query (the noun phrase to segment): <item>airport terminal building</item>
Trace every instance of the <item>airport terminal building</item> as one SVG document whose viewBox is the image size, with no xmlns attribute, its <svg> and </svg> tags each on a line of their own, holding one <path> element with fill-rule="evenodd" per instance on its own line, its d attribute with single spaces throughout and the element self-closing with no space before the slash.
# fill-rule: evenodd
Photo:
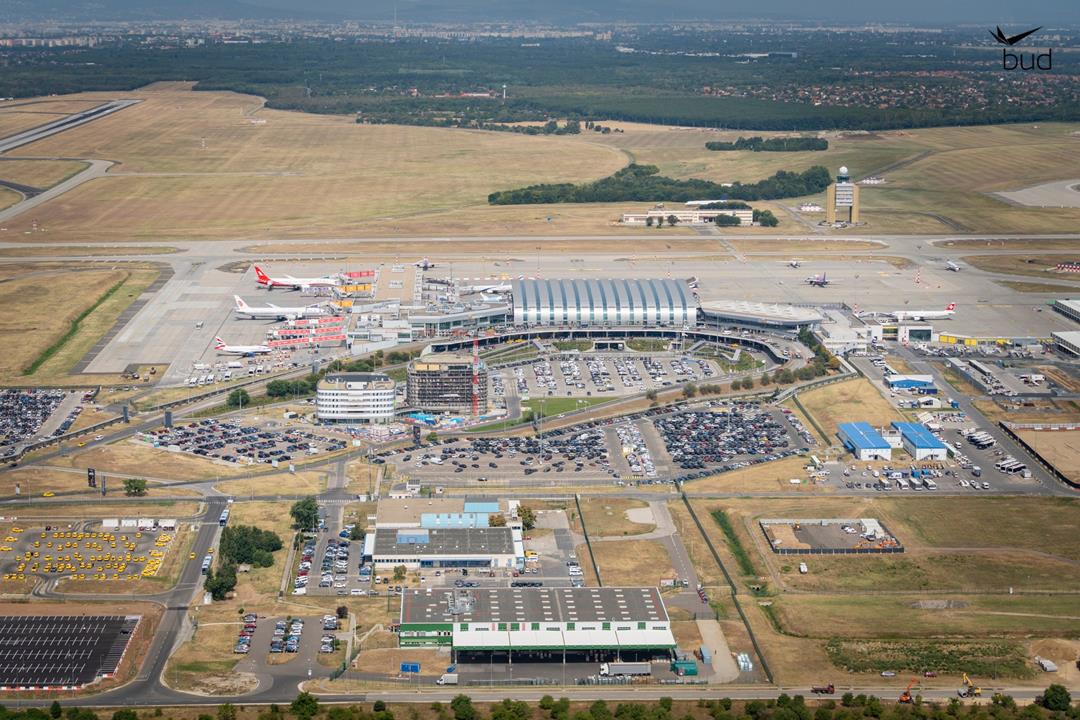
<svg viewBox="0 0 1080 720">
<path fill-rule="evenodd" d="M 581 588 L 439 588 L 406 590 L 402 598 L 399 635 L 400 646 L 450 646 L 456 661 L 541 661 L 569 662 L 668 658 L 676 646 L 665 604 L 657 588 Z"/>
<path fill-rule="evenodd" d="M 517 280 L 512 283 L 514 323 L 518 325 L 545 326 L 589 325 L 594 326 L 693 326 L 697 323 L 698 303 L 687 281 L 667 279 L 556 280 Z"/>
</svg>

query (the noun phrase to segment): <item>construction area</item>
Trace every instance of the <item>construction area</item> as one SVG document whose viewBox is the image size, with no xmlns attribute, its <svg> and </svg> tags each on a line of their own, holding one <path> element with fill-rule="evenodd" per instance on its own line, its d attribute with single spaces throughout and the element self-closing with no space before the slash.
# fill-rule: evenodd
<svg viewBox="0 0 1080 720">
<path fill-rule="evenodd" d="M 904 546 L 875 518 L 855 519 L 761 519 L 759 524 L 773 551 L 778 554 L 867 554 L 876 553 L 887 554 L 904 552 Z"/>
</svg>

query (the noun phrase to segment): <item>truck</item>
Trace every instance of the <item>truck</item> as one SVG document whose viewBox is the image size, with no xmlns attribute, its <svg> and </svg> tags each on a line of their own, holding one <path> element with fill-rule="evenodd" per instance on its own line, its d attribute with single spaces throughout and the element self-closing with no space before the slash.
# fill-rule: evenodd
<svg viewBox="0 0 1080 720">
<path fill-rule="evenodd" d="M 459 685 L 459 676 L 455 673 L 444 673 L 435 683 L 439 685 Z"/>
<path fill-rule="evenodd" d="M 830 683 L 826 685 L 818 685 L 812 686 L 811 691 L 814 694 L 826 694 L 831 695 L 835 693 L 835 688 L 834 684 Z"/>
<path fill-rule="evenodd" d="M 608 677 L 627 676 L 650 676 L 652 672 L 651 663 L 645 662 L 613 662 L 609 663 L 601 663 L 599 671 L 600 676 Z"/>
<path fill-rule="evenodd" d="M 707 665 L 711 665 L 712 661 L 712 652 L 707 646 L 703 645 L 699 648 L 699 652 L 702 662 Z"/>
</svg>

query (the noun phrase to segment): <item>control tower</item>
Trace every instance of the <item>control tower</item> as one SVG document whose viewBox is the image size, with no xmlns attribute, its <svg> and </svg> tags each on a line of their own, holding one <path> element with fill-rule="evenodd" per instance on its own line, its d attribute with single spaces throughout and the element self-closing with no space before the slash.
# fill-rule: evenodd
<svg viewBox="0 0 1080 720">
<path fill-rule="evenodd" d="M 859 223 L 860 211 L 859 186 L 851 182 L 847 166 L 840 166 L 836 181 L 827 187 L 826 208 L 826 223 L 835 225 L 838 221 L 853 224 Z"/>
</svg>

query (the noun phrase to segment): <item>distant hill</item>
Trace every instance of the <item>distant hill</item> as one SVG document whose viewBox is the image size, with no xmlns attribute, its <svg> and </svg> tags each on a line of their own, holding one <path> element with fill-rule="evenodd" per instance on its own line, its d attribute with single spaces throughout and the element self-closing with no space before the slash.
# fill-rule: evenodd
<svg viewBox="0 0 1080 720">
<path fill-rule="evenodd" d="M 116 20 L 146 21 L 184 19 L 268 19 L 276 17 L 310 17 L 309 13 L 294 10 L 289 12 L 234 0 L 3 0 L 0 4 L 0 22 L 52 20 L 59 21 Z"/>
</svg>

